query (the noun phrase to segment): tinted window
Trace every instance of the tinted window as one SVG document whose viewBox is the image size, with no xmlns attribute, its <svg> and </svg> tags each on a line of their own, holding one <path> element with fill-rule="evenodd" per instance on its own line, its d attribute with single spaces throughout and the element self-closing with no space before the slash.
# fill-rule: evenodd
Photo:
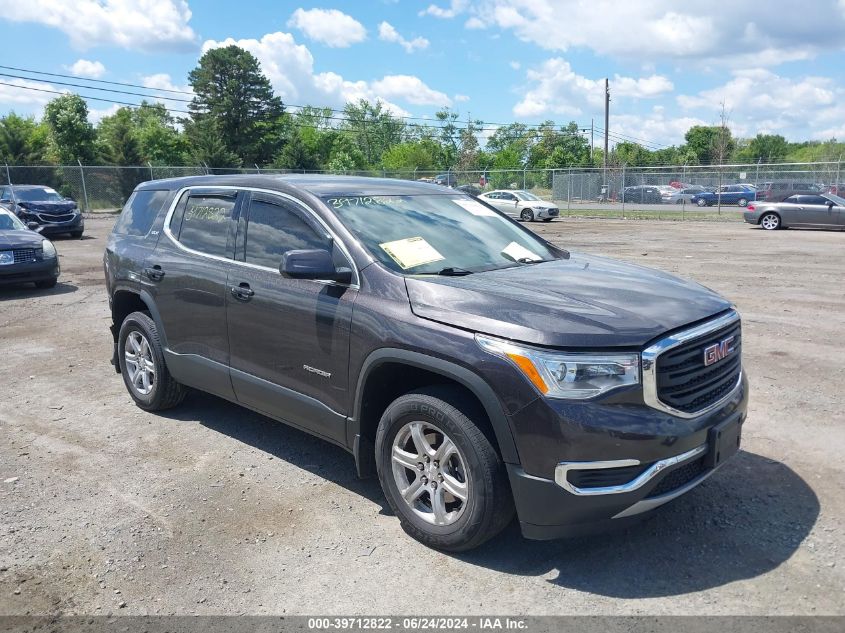
<svg viewBox="0 0 845 633">
<path fill-rule="evenodd" d="M 788 203 L 798 203 L 800 197 L 796 195 L 792 195 L 783 200 L 783 202 Z"/>
<path fill-rule="evenodd" d="M 236 195 L 203 194 L 189 195 L 184 205 L 180 211 L 182 215 L 180 226 L 176 226 L 177 216 L 171 223 L 171 231 L 178 231 L 178 239 L 185 247 L 208 254 L 224 257 L 228 257 L 227 242 L 231 220 L 236 202 Z"/>
<path fill-rule="evenodd" d="M 799 197 L 802 204 L 813 205 L 827 205 L 829 201 L 825 198 L 821 196 L 811 195 L 804 195 Z"/>
<path fill-rule="evenodd" d="M 141 190 L 132 193 L 114 227 L 113 232 L 117 234 L 144 236 L 148 233 L 157 215 L 168 196 L 169 190 Z"/>
<path fill-rule="evenodd" d="M 329 240 L 325 234 L 319 234 L 306 222 L 295 204 L 283 199 L 254 193 L 249 209 L 249 215 L 246 232 L 245 258 L 248 263 L 279 269 L 283 253 L 289 250 L 306 249 L 329 249 Z"/>
<path fill-rule="evenodd" d="M 14 185 L 14 190 L 15 198 L 20 201 L 33 202 L 49 201 L 50 202 L 58 202 L 65 201 L 63 197 L 53 189 L 48 187 L 35 187 L 22 189 Z"/>
</svg>

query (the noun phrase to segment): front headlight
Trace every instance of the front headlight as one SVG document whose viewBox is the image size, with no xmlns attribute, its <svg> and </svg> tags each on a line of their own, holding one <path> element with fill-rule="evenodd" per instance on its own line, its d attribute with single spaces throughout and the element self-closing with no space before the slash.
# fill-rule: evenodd
<svg viewBox="0 0 845 633">
<path fill-rule="evenodd" d="M 55 248 L 53 244 L 48 240 L 42 240 L 43 259 L 50 259 L 55 258 L 57 253 Z"/>
<path fill-rule="evenodd" d="M 552 351 L 518 345 L 507 341 L 477 334 L 476 341 L 484 350 L 508 360 L 524 374 L 540 393 L 550 398 L 573 399 L 590 398 L 621 387 L 638 384 L 640 380 L 640 357 L 638 353 L 573 353 Z"/>
</svg>

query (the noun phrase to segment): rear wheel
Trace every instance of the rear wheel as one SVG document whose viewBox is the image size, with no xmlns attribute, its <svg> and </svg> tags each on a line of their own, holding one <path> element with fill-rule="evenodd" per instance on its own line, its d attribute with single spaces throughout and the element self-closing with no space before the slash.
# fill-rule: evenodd
<svg viewBox="0 0 845 633">
<path fill-rule="evenodd" d="M 707 202 L 703 199 L 699 198 L 696 203 L 698 207 L 705 207 L 707 204 Z"/>
<path fill-rule="evenodd" d="M 526 222 L 530 222 L 534 220 L 533 212 L 529 209 L 525 209 L 521 211 L 520 217 L 522 221 Z"/>
<path fill-rule="evenodd" d="M 161 344 L 155 323 L 147 314 L 140 312 L 133 312 L 124 319 L 118 337 L 118 356 L 122 377 L 131 397 L 140 408 L 151 411 L 164 410 L 178 405 L 185 398 L 186 388 L 174 380 L 166 367 Z"/>
<path fill-rule="evenodd" d="M 776 230 L 780 228 L 781 224 L 780 217 L 776 214 L 771 212 L 763 215 L 760 219 L 760 224 L 763 229 L 768 230 Z"/>
<path fill-rule="evenodd" d="M 748 203 L 748 200 L 745 198 L 740 198 L 738 201 L 738 206 L 742 207 L 746 207 Z"/>
<path fill-rule="evenodd" d="M 500 532 L 512 520 L 514 509 L 504 465 L 490 441 L 479 427 L 483 416 L 469 398 L 449 387 L 430 387 L 401 396 L 390 405 L 382 416 L 376 436 L 376 456 L 379 478 L 387 500 L 406 531 L 417 540 L 431 547 L 449 551 L 464 551 L 478 546 Z"/>
</svg>

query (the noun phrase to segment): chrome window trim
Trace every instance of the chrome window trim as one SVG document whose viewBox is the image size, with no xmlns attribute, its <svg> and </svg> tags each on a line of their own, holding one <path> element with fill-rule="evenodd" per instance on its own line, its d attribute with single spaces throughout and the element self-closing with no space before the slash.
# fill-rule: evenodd
<svg viewBox="0 0 845 633">
<path fill-rule="evenodd" d="M 349 284 L 344 284 L 331 280 L 305 280 L 324 285 L 346 287 L 356 290 L 360 289 L 360 279 L 358 270 L 349 251 L 343 242 L 324 220 L 315 214 L 311 208 L 301 201 L 286 193 L 264 188 L 224 185 L 203 184 L 184 187 L 178 190 L 165 217 L 163 224 L 163 232 L 176 247 L 191 254 L 211 259 L 254 269 L 273 272 L 281 276 L 278 269 L 268 267 L 210 254 L 186 247 L 175 238 L 170 229 L 172 217 L 179 202 L 185 193 L 195 190 L 250 192 L 261 193 L 282 198 L 295 204 L 306 214 L 320 224 L 333 239 L 335 243 L 348 260 L 354 277 L 353 282 Z"/>
<path fill-rule="evenodd" d="M 706 335 L 735 323 L 741 320 L 739 313 L 733 308 L 730 312 L 700 325 L 676 333 L 661 339 L 644 350 L 641 354 L 643 397 L 646 404 L 653 408 L 681 418 L 690 419 L 706 414 L 722 406 L 734 396 L 741 385 L 743 372 L 740 359 L 740 371 L 735 385 L 724 397 L 701 410 L 689 413 L 681 411 L 662 402 L 659 398 L 657 392 L 657 372 L 656 361 L 661 354 L 693 339 Z"/>
<path fill-rule="evenodd" d="M 572 462 L 560 462 L 555 469 L 555 482 L 573 495 L 582 496 L 592 496 L 628 493 L 639 489 L 653 479 L 667 468 L 683 463 L 701 455 L 707 451 L 707 445 L 703 444 L 683 453 L 655 462 L 645 471 L 629 482 L 619 485 L 588 488 L 579 488 L 568 481 L 568 472 L 574 470 L 593 470 L 623 467 L 639 465 L 641 461 L 634 459 L 629 459 L 606 461 Z"/>
</svg>

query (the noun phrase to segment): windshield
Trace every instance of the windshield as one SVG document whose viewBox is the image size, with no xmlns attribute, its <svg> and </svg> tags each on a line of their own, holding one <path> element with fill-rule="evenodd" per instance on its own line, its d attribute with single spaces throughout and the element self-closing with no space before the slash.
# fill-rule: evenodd
<svg viewBox="0 0 845 633">
<path fill-rule="evenodd" d="M 519 190 L 514 192 L 520 199 L 528 201 L 538 201 L 542 199 L 535 195 L 523 190 Z"/>
<path fill-rule="evenodd" d="M 392 270 L 406 274 L 464 274 L 521 265 L 560 258 L 563 254 L 517 224 L 483 204 L 467 196 L 433 195 L 371 196 L 327 197 L 323 200 L 377 260 Z"/>
<path fill-rule="evenodd" d="M 0 230 L 28 230 L 28 229 L 19 218 L 9 213 L 0 210 Z"/>
<path fill-rule="evenodd" d="M 824 197 L 834 202 L 838 206 L 845 206 L 845 199 L 835 194 L 828 193 L 823 195 Z"/>
<path fill-rule="evenodd" d="M 47 187 L 39 188 L 35 188 L 19 189 L 15 187 L 13 192 L 16 200 L 19 201 L 30 202 L 43 201 L 60 202 L 65 200 L 59 193 L 52 189 Z"/>
</svg>

